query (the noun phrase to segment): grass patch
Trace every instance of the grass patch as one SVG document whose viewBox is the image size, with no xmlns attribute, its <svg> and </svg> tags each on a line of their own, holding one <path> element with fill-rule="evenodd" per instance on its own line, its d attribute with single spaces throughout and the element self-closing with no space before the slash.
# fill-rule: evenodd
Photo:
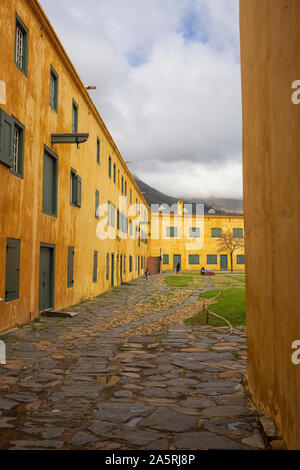
<svg viewBox="0 0 300 470">
<path fill-rule="evenodd" d="M 193 282 L 193 276 L 182 275 L 179 275 L 175 276 L 167 276 L 165 280 L 165 281 L 169 286 L 174 287 L 189 287 Z"/>
<path fill-rule="evenodd" d="M 245 276 L 239 275 L 232 275 L 216 274 L 216 276 L 212 278 L 211 279 L 212 284 L 217 288 L 236 287 L 244 287 L 245 285 Z"/>
<path fill-rule="evenodd" d="M 204 292 L 199 295 L 199 299 L 211 299 L 215 297 L 219 294 L 220 290 L 209 290 L 211 291 Z"/>
<path fill-rule="evenodd" d="M 246 305 L 245 288 L 228 289 L 224 291 L 219 302 L 210 306 L 209 308 L 211 312 L 215 313 L 223 317 L 230 322 L 233 327 L 246 325 Z M 206 316 L 205 312 L 200 312 L 190 319 L 186 319 L 185 323 L 192 324 L 200 324 L 202 325 L 206 324 Z M 209 315 L 209 324 L 213 326 L 226 326 L 227 324 L 223 320 L 213 316 L 214 315 Z M 212 291 L 202 294 L 209 294 L 216 293 L 219 291 Z"/>
</svg>

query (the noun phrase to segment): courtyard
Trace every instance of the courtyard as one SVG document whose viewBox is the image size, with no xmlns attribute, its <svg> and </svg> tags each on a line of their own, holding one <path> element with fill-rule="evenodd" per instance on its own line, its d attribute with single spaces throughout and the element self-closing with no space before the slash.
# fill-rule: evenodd
<svg viewBox="0 0 300 470">
<path fill-rule="evenodd" d="M 238 450 L 265 449 L 264 443 L 257 426 L 257 414 L 246 396 L 243 379 L 247 365 L 247 350 L 244 304 L 244 274 L 219 274 L 209 279 L 192 272 L 177 276 L 169 273 L 151 277 L 149 282 L 141 278 L 75 306 L 67 310 L 77 315 L 70 318 L 41 317 L 35 322 L 15 329 L 1 336 L 7 347 L 7 364 L 1 368 L 0 383 L 0 449 L 73 449 L 138 450 L 215 449 Z M 228 309 L 228 295 L 233 295 L 235 300 L 232 309 Z M 208 315 L 208 323 L 204 309 L 219 316 Z M 221 319 L 222 313 L 234 329 Z"/>
</svg>

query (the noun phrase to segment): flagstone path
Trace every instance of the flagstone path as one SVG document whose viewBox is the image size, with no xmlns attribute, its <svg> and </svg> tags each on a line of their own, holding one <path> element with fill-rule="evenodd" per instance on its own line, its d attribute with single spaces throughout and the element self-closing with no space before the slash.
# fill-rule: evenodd
<svg viewBox="0 0 300 470">
<path fill-rule="evenodd" d="M 228 329 L 185 325 L 182 320 L 201 311 L 202 301 L 198 300 L 199 288 L 181 289 L 166 287 L 161 276 L 153 276 L 148 284 L 142 278 L 107 294 L 83 303 L 72 309 L 80 315 L 69 319 L 45 318 L 0 336 L 7 346 L 7 365 L 0 367 L 0 449 L 101 449 L 106 450 L 167 449 L 214 449 L 245 450 L 265 448 L 257 427 L 257 415 L 246 398 L 242 384 L 242 377 L 246 370 L 246 327 L 235 328 L 233 334 L 227 335 Z"/>
</svg>

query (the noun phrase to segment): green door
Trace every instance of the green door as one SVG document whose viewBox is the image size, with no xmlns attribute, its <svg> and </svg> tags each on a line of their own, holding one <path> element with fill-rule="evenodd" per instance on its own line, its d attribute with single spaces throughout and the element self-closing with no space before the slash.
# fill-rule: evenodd
<svg viewBox="0 0 300 470">
<path fill-rule="evenodd" d="M 221 255 L 221 270 L 228 270 L 228 256 L 226 255 Z"/>
<path fill-rule="evenodd" d="M 112 254 L 111 257 L 111 287 L 114 287 L 114 254 Z"/>
<path fill-rule="evenodd" d="M 53 308 L 54 304 L 53 300 L 54 296 L 53 294 L 54 290 L 54 249 L 49 247 L 41 247 L 40 252 L 40 262 L 39 285 L 39 311 L 42 311 L 46 309 Z"/>
<path fill-rule="evenodd" d="M 178 263 L 180 264 L 180 268 L 182 268 L 181 259 L 181 255 L 173 255 L 173 269 L 176 270 Z"/>
</svg>

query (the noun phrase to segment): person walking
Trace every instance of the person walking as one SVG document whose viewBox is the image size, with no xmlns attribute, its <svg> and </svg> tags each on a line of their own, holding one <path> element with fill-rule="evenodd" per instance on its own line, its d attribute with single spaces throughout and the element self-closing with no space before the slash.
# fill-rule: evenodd
<svg viewBox="0 0 300 470">
<path fill-rule="evenodd" d="M 180 272 L 181 266 L 179 262 L 178 263 L 176 267 L 176 273 L 179 274 Z"/>
<path fill-rule="evenodd" d="M 145 272 L 146 280 L 149 281 L 150 277 L 150 271 L 148 267 Z"/>
</svg>

